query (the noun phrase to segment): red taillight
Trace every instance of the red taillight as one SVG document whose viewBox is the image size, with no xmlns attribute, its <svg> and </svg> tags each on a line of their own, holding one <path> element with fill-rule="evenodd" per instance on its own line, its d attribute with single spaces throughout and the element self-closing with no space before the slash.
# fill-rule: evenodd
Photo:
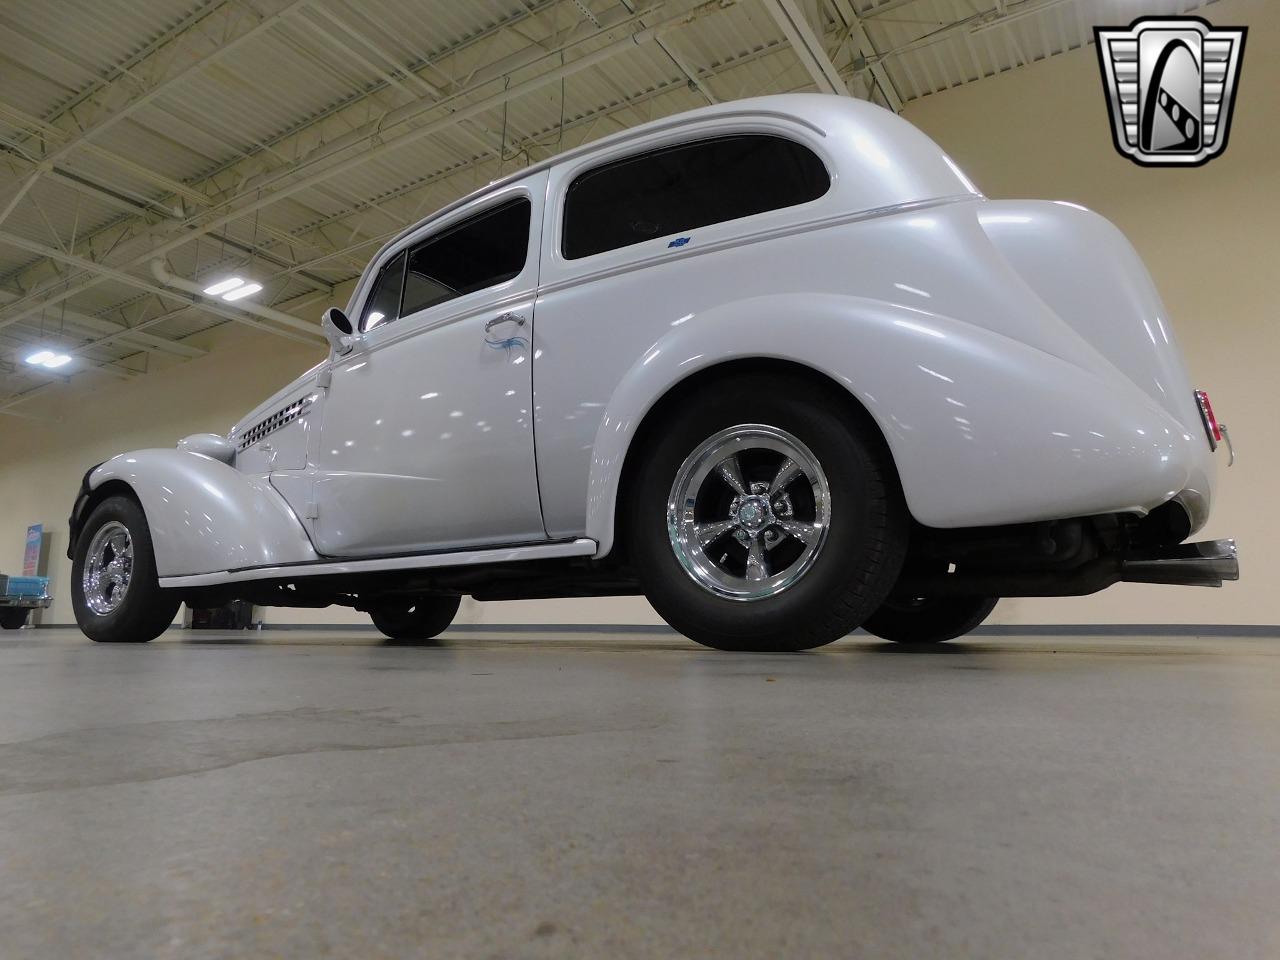
<svg viewBox="0 0 1280 960">
<path fill-rule="evenodd" d="M 1206 431 L 1209 437 L 1211 449 L 1216 449 L 1217 444 L 1223 439 L 1222 432 L 1214 413 L 1208 394 L 1204 391 L 1196 390 L 1195 395 Z"/>
</svg>

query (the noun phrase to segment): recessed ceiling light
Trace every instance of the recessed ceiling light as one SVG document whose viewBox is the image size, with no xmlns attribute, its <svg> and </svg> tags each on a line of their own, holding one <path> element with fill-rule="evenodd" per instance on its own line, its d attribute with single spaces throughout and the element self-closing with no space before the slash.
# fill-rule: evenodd
<svg viewBox="0 0 1280 960">
<path fill-rule="evenodd" d="M 222 295 L 222 298 L 227 301 L 235 301 L 256 293 L 262 290 L 263 286 L 258 283 L 248 283 L 237 287 Z"/>
<path fill-rule="evenodd" d="M 240 277 L 230 277 L 203 289 L 203 293 L 212 296 L 218 296 L 241 286 L 244 282 Z"/>
<path fill-rule="evenodd" d="M 71 362 L 72 358 L 70 355 L 57 353 L 48 349 L 44 349 L 26 357 L 25 361 L 29 364 L 43 367 L 47 369 L 57 369 Z"/>
</svg>

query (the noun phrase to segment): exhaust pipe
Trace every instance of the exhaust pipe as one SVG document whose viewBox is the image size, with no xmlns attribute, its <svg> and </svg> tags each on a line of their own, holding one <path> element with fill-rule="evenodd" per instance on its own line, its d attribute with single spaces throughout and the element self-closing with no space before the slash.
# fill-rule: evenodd
<svg viewBox="0 0 1280 960">
<path fill-rule="evenodd" d="M 1123 561 L 1120 580 L 1126 582 L 1221 587 L 1225 580 L 1239 580 L 1239 568 L 1236 544 L 1233 539 L 1220 539 L 1165 547 L 1128 556 Z"/>
<path fill-rule="evenodd" d="M 1098 592 L 1118 582 L 1126 582 L 1214 587 L 1221 587 L 1224 581 L 1240 579 L 1235 540 L 1223 539 L 1163 547 L 1134 552 L 1122 557 L 1115 554 L 1100 556 L 1068 571 L 1048 570 L 1013 572 L 954 573 L 912 578 L 901 582 L 895 590 L 901 595 L 934 597 L 955 596 L 1038 597 L 1082 596 Z"/>
</svg>

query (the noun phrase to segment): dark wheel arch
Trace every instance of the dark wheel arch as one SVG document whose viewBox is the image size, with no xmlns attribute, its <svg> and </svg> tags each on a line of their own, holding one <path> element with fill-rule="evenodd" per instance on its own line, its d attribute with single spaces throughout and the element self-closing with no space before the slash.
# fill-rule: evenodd
<svg viewBox="0 0 1280 960">
<path fill-rule="evenodd" d="M 86 521 L 99 504 L 113 496 L 124 496 L 134 501 L 145 512 L 140 499 L 132 487 L 124 481 L 117 479 L 108 480 L 96 488 L 90 489 L 88 485 L 89 476 L 102 464 L 98 464 L 86 472 L 69 519 L 69 530 L 67 554 L 68 560 L 74 560 L 75 548 Z"/>
</svg>

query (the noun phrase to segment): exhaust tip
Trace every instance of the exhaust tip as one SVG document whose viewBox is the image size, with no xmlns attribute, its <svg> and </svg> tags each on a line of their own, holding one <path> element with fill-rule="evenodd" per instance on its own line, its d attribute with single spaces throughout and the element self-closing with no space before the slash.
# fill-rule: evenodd
<svg viewBox="0 0 1280 960">
<path fill-rule="evenodd" d="M 1224 581 L 1240 579 L 1237 547 L 1234 539 L 1218 539 L 1176 545 L 1142 552 L 1126 557 L 1122 565 L 1120 580 L 1126 582 L 1221 587 Z"/>
</svg>

